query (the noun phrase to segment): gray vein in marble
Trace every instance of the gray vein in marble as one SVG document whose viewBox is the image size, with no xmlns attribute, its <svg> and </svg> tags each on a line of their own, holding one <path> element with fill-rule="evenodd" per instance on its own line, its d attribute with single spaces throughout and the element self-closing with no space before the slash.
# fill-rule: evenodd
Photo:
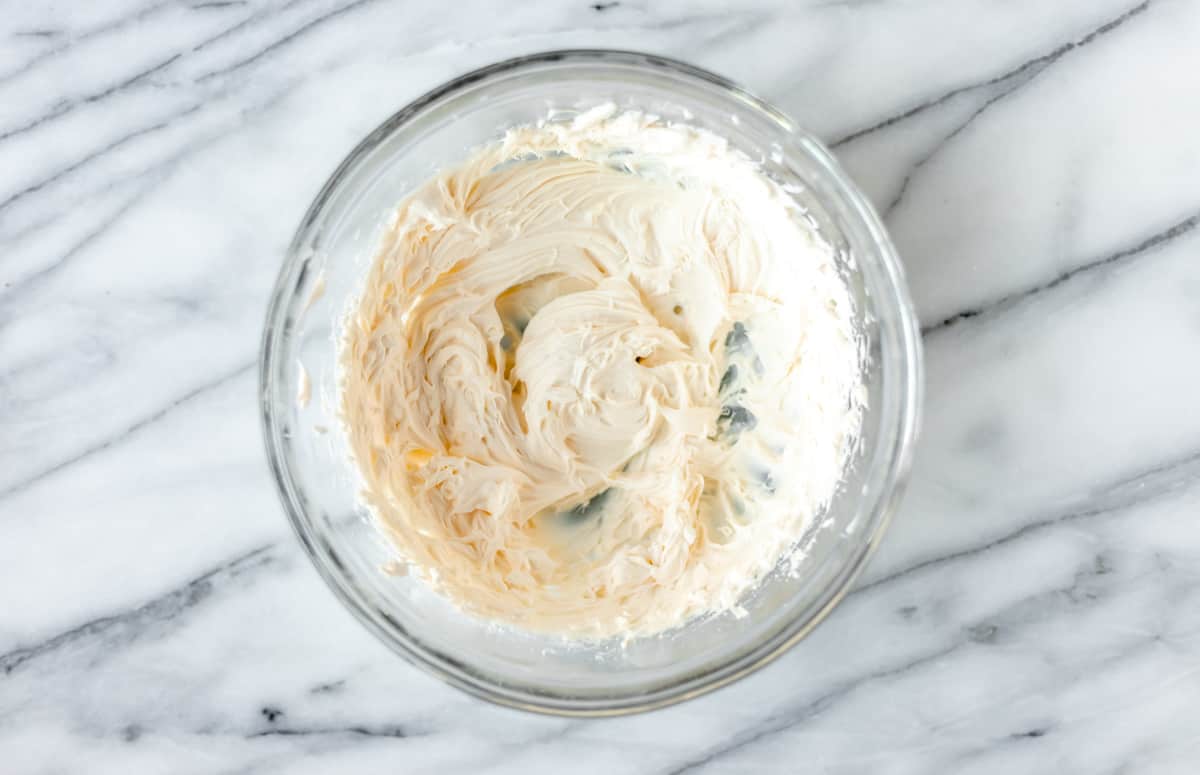
<svg viewBox="0 0 1200 775">
<path fill-rule="evenodd" d="M 970 641 L 965 639 L 888 668 L 863 675 L 841 684 L 812 701 L 807 701 L 799 708 L 782 715 L 769 716 L 746 733 L 733 736 L 732 740 L 678 766 L 665 771 L 661 775 L 681 775 L 703 769 L 717 760 L 742 750 L 772 736 L 797 726 L 826 711 L 837 702 L 863 685 L 873 681 L 901 676 L 947 656 Z"/>
<path fill-rule="evenodd" d="M 126 16 L 123 16 L 79 33 L 71 33 L 62 44 L 48 49 L 32 57 L 19 67 L 0 76 L 0 85 L 28 72 L 45 60 L 59 55 L 81 43 L 141 21 L 161 9 L 169 7 L 173 4 L 162 0 Z M 54 36 L 64 34 L 62 30 L 49 31 Z"/>
<path fill-rule="evenodd" d="M 646 29 L 666 30 L 686 28 L 698 25 L 721 24 L 716 31 L 704 37 L 703 41 L 706 45 L 715 46 L 742 35 L 751 33 L 772 22 L 774 17 L 764 14 L 760 15 L 744 13 L 734 11 L 712 16 L 695 16 L 675 24 L 667 24 L 649 25 Z M 686 58 L 686 51 L 680 55 Z"/>
<path fill-rule="evenodd" d="M 100 638 L 108 641 L 106 645 L 111 648 L 138 640 L 151 625 L 170 621 L 209 598 L 217 588 L 229 580 L 275 563 L 278 559 L 268 553 L 275 545 L 268 544 L 252 549 L 224 562 L 165 594 L 127 611 L 91 620 L 38 643 L 28 645 L 0 655 L 0 667 L 5 675 L 9 675 L 28 663 L 74 643 Z"/>
<path fill-rule="evenodd" d="M 79 107 L 96 102 L 143 82 L 151 75 L 165 70 L 188 55 L 197 53 L 247 26 L 270 16 L 266 13 L 255 13 L 194 45 L 185 52 L 176 52 L 157 64 L 95 94 L 61 103 L 49 113 L 15 129 L 0 134 L 0 140 L 34 129 Z M 196 113 L 214 101 L 228 96 L 232 91 L 224 88 L 152 125 L 137 129 L 86 155 L 38 182 L 26 187 L 0 202 L 0 211 L 29 194 L 37 191 L 133 140 L 171 126 L 177 120 Z M 199 76 L 197 82 L 239 67 L 247 62 L 243 62 L 228 68 Z M 320 17 L 319 21 L 341 13 L 336 11 Z M 278 93 L 266 102 L 271 105 L 279 99 Z M 294 0 L 278 9 L 283 10 L 295 4 Z M 316 21 L 304 26 L 304 30 L 314 26 Z M 147 10 L 160 9 L 162 3 Z M 268 48 L 273 48 L 284 41 L 279 41 Z M 185 153 L 178 156 L 176 160 L 190 154 Z M 74 39 L 85 39 L 86 35 Z M 359 4 L 368 0 L 358 0 Z"/>
<path fill-rule="evenodd" d="M 870 683 L 885 679 L 903 677 L 959 652 L 967 646 L 995 646 L 999 626 L 987 622 L 963 629 L 965 635 L 944 648 L 926 653 L 895 667 L 870 673 L 846 682 L 795 710 L 772 716 L 742 734 L 734 735 L 730 741 L 676 767 L 664 771 L 662 775 L 681 775 L 706 769 L 710 765 L 783 733 L 796 728 L 828 711 L 841 700 Z M 1028 623 L 1025 608 L 1056 607 L 1085 608 L 1101 600 L 1099 593 L 1084 588 L 1091 578 L 1108 574 L 1105 569 L 1078 571 L 1071 585 L 1023 600 L 1012 606 L 1013 619 L 1012 628 Z M 992 743 L 1026 742 L 1049 735 L 1058 725 L 1048 722 L 1019 729 Z M 1139 639 L 1132 645 L 1104 662 L 1106 666 L 1135 657 L 1161 643 L 1159 636 L 1151 635 Z M 1061 683 L 1065 686 L 1077 683 L 1086 677 L 1087 671 L 1080 671 Z M 978 756 L 992 751 L 991 745 L 973 752 Z M 972 756 L 958 756 L 957 761 L 964 761 Z"/>
<path fill-rule="evenodd" d="M 173 125 L 175 121 L 195 113 L 204 107 L 204 101 L 193 104 L 161 121 L 134 130 L 72 162 L 48 176 L 16 192 L 0 202 L 0 211 L 22 198 L 35 193 L 60 180 L 65 176 L 98 159 L 111 151 L 117 150 L 131 141 L 167 128 Z"/>
<path fill-rule="evenodd" d="M 16 128 L 0 133 L 0 140 L 35 129 L 84 105 L 96 102 L 143 82 L 151 75 L 164 71 L 187 56 L 198 52 L 250 25 L 272 16 L 277 16 L 298 3 L 293 0 L 275 9 L 274 13 L 257 12 L 183 51 L 179 51 L 158 63 L 94 94 L 65 101 L 55 106 L 50 112 Z M 224 91 L 213 95 L 206 95 L 204 100 L 177 113 L 154 125 L 136 130 L 70 164 L 38 182 L 16 192 L 0 203 L 0 210 L 29 194 L 38 191 L 69 173 L 138 137 L 169 126 L 172 121 L 195 112 L 216 98 L 225 96 L 230 92 Z M 227 66 L 201 74 L 192 80 L 197 84 L 240 70 L 279 48 L 289 44 L 311 31 L 323 22 L 343 15 L 376 0 L 356 0 L 321 14 L 251 55 Z M 104 26 L 74 38 L 75 41 L 123 26 L 123 22 Z M 138 13 L 137 18 L 141 18 L 165 5 L 159 3 Z M 735 24 L 729 33 L 745 32 L 747 28 L 742 24 Z M 70 47 L 65 46 L 53 52 L 60 53 Z M 686 24 L 693 24 L 697 19 L 687 19 Z M 33 66 L 40 58 L 36 57 L 29 64 Z M 0 82 L 19 74 L 12 73 Z M 729 16 L 712 17 L 725 19 Z"/>
<path fill-rule="evenodd" d="M 32 29 L 28 30 L 19 30 L 12 33 L 12 37 L 22 38 L 26 37 L 39 38 L 48 38 L 55 37 L 63 33 L 61 30 L 49 29 Z"/>
<path fill-rule="evenodd" d="M 1200 479 L 1200 450 L 1173 460 L 1165 461 L 1100 487 L 1097 492 L 1049 514 L 1040 516 L 1010 532 L 981 544 L 919 562 L 857 587 L 850 594 L 855 596 L 865 594 L 927 570 L 977 556 L 992 549 L 1019 541 L 1062 525 L 1111 515 L 1165 496 L 1182 486 L 1188 485 Z"/>
<path fill-rule="evenodd" d="M 7 283 L 0 291 L 0 302 L 45 279 L 63 268 L 84 251 L 91 243 L 114 227 L 142 201 L 170 177 L 170 173 L 178 164 L 208 148 L 226 137 L 223 124 L 207 135 L 184 142 L 181 150 L 118 181 L 90 191 L 90 195 L 112 190 L 122 184 L 135 182 L 150 176 L 150 181 L 141 187 L 98 227 L 87 234 L 52 263 L 15 282 Z M 243 109 L 238 115 L 241 120 L 268 111 L 299 87 L 299 80 L 294 80 L 265 99 Z M 57 221 L 53 215 L 1 240 L 5 243 L 21 239 Z M 190 108 L 166 120 L 166 124 L 201 112 Z M 226 93 L 219 93 L 207 99 L 206 104 L 223 97 Z M 70 172 L 65 170 L 53 175 L 60 179 Z M 144 136 L 153 132 L 141 130 L 132 134 Z M 86 165 L 74 164 L 75 171 Z M 40 186 L 50 185 L 50 181 L 44 181 Z M 102 155 L 95 154 L 91 161 Z"/>
<path fill-rule="evenodd" d="M 84 235 L 58 257 L 49 264 L 18 280 L 6 283 L 0 293 L 0 301 L 16 296 L 21 291 L 36 285 L 69 264 L 92 244 L 121 222 L 123 218 L 155 190 L 163 179 L 155 177 L 141 185 L 96 227 Z M 7 322 L 7 318 L 14 314 L 10 312 L 0 323 Z"/>
<path fill-rule="evenodd" d="M 990 645 L 995 643 L 1002 629 L 1012 630 L 1029 621 L 1028 611 L 1047 607 L 1088 605 L 1100 600 L 1100 593 L 1088 586 L 1092 580 L 1112 573 L 1110 562 L 1104 552 L 1095 555 L 1091 566 L 1080 568 L 1066 587 L 1049 590 L 1016 603 L 960 630 L 960 636 L 949 644 L 888 668 L 857 676 L 785 713 L 773 715 L 743 734 L 734 735 L 730 741 L 663 773 L 667 775 L 678 775 L 703 769 L 714 762 L 797 726 L 825 712 L 860 687 L 879 680 L 898 677 L 944 658 L 970 644 Z M 975 557 L 989 550 L 1010 544 L 1059 526 L 1117 514 L 1173 493 L 1200 480 L 1200 451 L 1175 460 L 1168 461 L 1112 483 L 1073 507 L 1026 525 L 1013 532 L 982 545 L 919 563 L 854 589 L 849 597 L 858 597 L 931 568 Z M 1016 739 L 1041 737 L 1048 732 L 1049 725 L 1014 733 L 1008 737 Z M 1158 639 L 1153 635 L 1138 643 L 1143 646 Z"/>
<path fill-rule="evenodd" d="M 108 145 L 83 157 L 52 173 L 47 177 L 12 195 L 0 204 L 0 211 L 26 197 L 61 181 L 67 176 L 130 142 L 170 127 L 177 120 L 196 113 L 207 105 L 203 104 L 191 106 L 152 125 L 137 129 L 119 138 Z M 213 140 L 219 139 L 220 134 L 206 139 L 210 142 L 188 142 L 186 150 L 160 161 L 117 182 L 91 191 L 91 195 L 110 191 L 118 185 L 145 177 L 184 159 L 207 146 Z M 35 223 L 26 228 L 5 236 L 4 242 L 20 240 L 57 220 L 52 217 Z M 117 222 L 115 216 L 94 234 L 87 238 L 67 253 L 73 253 L 90 239 L 102 233 Z M 22 282 L 27 282 L 35 278 L 40 272 L 27 278 Z M 42 270 L 42 272 L 54 268 L 58 262 Z M 211 99 L 205 102 L 211 105 Z"/>
<path fill-rule="evenodd" d="M 1095 675 L 1114 670 L 1123 664 L 1145 656 L 1163 647 L 1164 639 L 1156 633 L 1148 633 L 1110 655 L 1065 671 L 1066 677 L 1053 683 L 1056 689 L 1065 689 L 1079 685 Z M 1064 717 L 1056 724 L 1047 722 L 1034 727 L 1029 732 L 1009 734 L 1006 742 L 1030 743 L 1030 738 L 1042 737 L 1082 719 L 1078 717 Z M 1128 705 L 1123 701 L 1114 707 L 1090 709 L 1088 716 L 1109 713 L 1124 715 L 1128 713 Z M 955 758 L 956 763 L 966 761 L 994 752 L 992 746 L 978 748 Z M 1200 671 L 1200 667 L 1191 666 L 1181 674 L 1169 679 L 1164 683 L 1170 683 Z M 1097 600 L 1097 595 L 1084 595 L 1084 604 Z M 1111 570 L 1099 570 L 1093 576 L 1107 576 Z M 1079 600 L 1069 600 L 1069 604 L 1077 604 Z"/>
<path fill-rule="evenodd" d="M 1150 0 L 1145 1 L 1107 21 L 1076 40 L 1067 42 L 1046 53 L 1029 60 L 1001 74 L 984 81 L 959 87 L 864 128 L 854 131 L 830 141 L 830 146 L 836 148 L 887 128 L 932 109 L 943 105 L 961 95 L 994 86 L 1005 87 L 1001 94 L 991 98 L 962 124 L 942 140 L 942 144 L 961 132 L 969 123 L 996 101 L 1027 84 L 1048 67 L 1056 62 L 1066 54 L 1108 33 L 1149 8 Z M 927 157 L 915 166 L 920 166 L 928 161 Z"/>
<path fill-rule="evenodd" d="M 752 32 L 771 22 L 774 17 L 769 14 L 753 14 L 734 9 L 708 13 L 693 13 L 681 18 L 672 18 L 657 20 L 643 16 L 637 19 L 636 23 L 608 23 L 582 28 L 578 25 L 569 23 L 527 31 L 517 31 L 512 39 L 518 39 L 521 34 L 540 37 L 582 32 L 589 32 L 595 34 L 625 32 L 631 33 L 697 31 L 697 35 L 704 35 L 698 39 L 707 45 L 717 44 L 738 35 Z M 687 60 L 689 49 L 678 53 L 652 46 L 645 51 L 671 56 L 679 56 Z M 552 50 L 553 47 L 539 45 L 519 54 L 529 54 Z M 565 48 L 588 48 L 591 42 L 585 41 Z M 645 12 L 644 8 L 630 8 L 641 13 Z M 715 31 L 707 33 L 709 27 L 716 27 Z"/>
<path fill-rule="evenodd" d="M 341 727 L 293 727 L 289 726 L 269 727 L 246 734 L 246 739 L 253 739 L 267 737 L 318 737 L 341 736 L 390 738 L 401 739 L 422 736 L 421 732 L 398 725 L 389 725 L 373 726 L 353 725 Z"/>
<path fill-rule="evenodd" d="M 989 316 L 1017 306 L 1031 299 L 1056 288 L 1080 276 L 1146 256 L 1180 238 L 1189 235 L 1200 223 L 1199 211 L 1142 240 L 1136 244 L 1088 261 L 1056 276 L 1052 279 L 1036 286 L 1005 295 L 982 306 L 962 311 L 930 325 L 922 327 L 922 334 L 927 337 L 952 327 L 964 321 L 982 316 Z"/>
<path fill-rule="evenodd" d="M 743 734 L 736 735 L 727 743 L 709 750 L 702 755 L 663 772 L 662 775 L 681 775 L 706 769 L 710 765 L 796 727 L 828 711 L 839 701 L 865 685 L 876 681 L 900 677 L 919 670 L 955 653 L 964 647 L 974 644 L 989 645 L 997 630 L 996 626 L 984 624 L 965 629 L 965 635 L 943 648 L 928 652 L 894 667 L 869 673 L 845 682 L 819 697 L 783 714 L 774 714 Z M 1008 741 L 1019 741 L 1039 738 L 1048 734 L 1054 727 L 1048 723 L 1019 730 L 1007 735 Z M 1071 589 L 1054 591 L 1044 596 L 1054 600 L 1070 597 Z M 1081 584 L 1090 575 L 1085 571 L 1077 575 L 1073 587 Z M 1025 600 L 1013 607 L 1037 604 L 1040 600 Z"/>
<path fill-rule="evenodd" d="M 1096 554 L 1090 565 L 1079 568 L 1066 586 L 1052 588 L 1038 594 L 1025 598 L 990 615 L 981 621 L 964 628 L 968 638 L 973 642 L 988 645 L 1000 643 L 1005 635 L 1030 621 L 1030 613 L 1045 612 L 1063 606 L 1086 605 L 1101 599 L 1102 591 L 1098 586 L 1098 580 L 1114 572 L 1108 554 L 1101 552 Z"/>
<path fill-rule="evenodd" d="M 328 681 L 317 684 L 309 689 L 309 694 L 316 695 L 335 694 L 343 690 L 347 682 L 346 679 L 338 679 L 340 680 Z"/>
<path fill-rule="evenodd" d="M 237 71 L 255 62 L 275 50 L 287 45 L 300 38 L 325 21 L 342 16 L 360 7 L 376 2 L 376 0 L 353 0 L 351 2 L 320 15 L 304 24 L 251 55 L 223 68 L 204 74 L 195 80 L 201 82 Z"/>
<path fill-rule="evenodd" d="M 944 771 L 955 772 L 966 763 L 979 760 L 996 753 L 998 748 L 1011 745 L 1040 746 L 1046 760 L 1052 760 L 1054 748 L 1046 749 L 1045 738 L 1051 738 L 1049 745 L 1053 746 L 1057 743 L 1053 739 L 1055 732 L 1061 729 L 1062 724 L 1043 723 L 996 738 L 975 746 L 970 750 L 955 755 L 949 763 L 955 766 Z M 1153 645 L 1153 641 L 1144 641 L 1100 665 L 1096 666 L 1097 670 L 1113 666 L 1136 657 L 1148 647 Z M 1078 680 L 1062 682 L 1065 687 L 1077 684 Z M 1059 772 L 1056 768 L 1046 772 Z"/>
<path fill-rule="evenodd" d="M 299 0 L 290 0 L 274 10 L 274 14 L 270 12 L 256 11 L 240 21 L 235 23 L 213 36 L 192 47 L 190 53 L 195 53 L 201 51 L 218 42 L 238 32 L 244 28 L 262 20 L 278 14 L 296 5 Z"/>
<path fill-rule="evenodd" d="M 23 134 L 86 105 L 98 102 L 148 80 L 155 74 L 164 70 L 181 58 L 183 54 L 175 54 L 105 89 L 83 97 L 58 103 L 50 112 L 22 125 L 0 132 L 0 141 Z"/>
<path fill-rule="evenodd" d="M 981 86 L 1000 85 L 999 92 L 989 98 L 963 121 L 934 145 L 928 152 L 913 165 L 905 175 L 897 193 L 881 213 L 886 221 L 902 203 L 912 181 L 927 165 L 978 118 L 996 104 L 1018 92 L 1066 55 L 1118 29 L 1127 22 L 1150 8 L 1150 0 L 1144 2 L 1101 25 L 1076 42 L 1068 43 L 1051 53 L 1033 60 L 999 79 L 987 82 Z"/>
<path fill-rule="evenodd" d="M 238 365 L 232 370 L 216 377 L 172 400 L 116 433 L 89 446 L 73 455 L 21 480 L 9 484 L 0 490 L 0 502 L 70 468 L 126 441 L 169 416 L 178 409 L 189 404 L 195 400 L 236 380 L 251 371 L 258 364 L 256 360 Z"/>
</svg>

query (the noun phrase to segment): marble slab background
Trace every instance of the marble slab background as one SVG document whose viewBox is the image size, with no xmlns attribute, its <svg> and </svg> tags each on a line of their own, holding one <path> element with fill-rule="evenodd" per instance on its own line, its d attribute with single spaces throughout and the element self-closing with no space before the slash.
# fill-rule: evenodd
<svg viewBox="0 0 1200 775">
<path fill-rule="evenodd" d="M 382 0 L 119 0 L 58 3 L 2 0 L 0 13 L 0 773 L 377 773 L 1194 773 L 1200 770 L 1200 72 L 1200 3 L 1191 0 L 704 2 L 386 2 Z M 855 591 L 814 635 L 768 669 L 718 694 L 650 715 L 595 723 L 513 713 L 465 697 L 399 661 L 362 631 L 323 588 L 287 529 L 261 454 L 253 370 L 267 293 L 298 217 L 335 164 L 361 136 L 410 98 L 467 69 L 513 55 L 564 46 L 630 47 L 688 59 L 748 85 L 827 138 L 884 213 L 904 258 L 925 332 L 928 378 L 925 424 L 910 492 L 881 552 Z"/>
</svg>

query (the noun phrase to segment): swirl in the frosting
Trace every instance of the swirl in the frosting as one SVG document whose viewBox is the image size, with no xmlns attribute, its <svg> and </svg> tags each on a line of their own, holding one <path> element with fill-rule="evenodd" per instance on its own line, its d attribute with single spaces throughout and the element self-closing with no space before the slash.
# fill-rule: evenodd
<svg viewBox="0 0 1200 775">
<path fill-rule="evenodd" d="M 777 185 L 715 135 L 629 113 L 613 116 L 600 112 L 570 122 L 523 127 L 424 184 L 401 204 L 391 220 L 342 344 L 341 412 L 353 453 L 364 478 L 366 501 L 410 566 L 453 600 L 477 614 L 541 631 L 589 637 L 657 633 L 703 613 L 727 610 L 785 555 L 834 493 L 861 420 L 860 367 L 848 293 L 830 250 Z"/>
</svg>

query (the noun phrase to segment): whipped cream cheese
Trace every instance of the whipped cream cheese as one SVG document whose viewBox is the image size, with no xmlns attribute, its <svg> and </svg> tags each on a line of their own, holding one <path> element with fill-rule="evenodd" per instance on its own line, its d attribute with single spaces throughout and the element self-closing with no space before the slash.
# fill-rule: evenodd
<svg viewBox="0 0 1200 775">
<path fill-rule="evenodd" d="M 718 135 L 607 106 L 568 121 L 520 127 L 419 187 L 393 214 L 341 343 L 340 411 L 350 448 L 363 477 L 365 501 L 412 571 L 471 613 L 532 630 L 585 638 L 652 634 L 680 625 L 694 616 L 737 608 L 739 598 L 784 558 L 833 496 L 860 428 L 863 394 L 850 297 L 827 245 L 781 189 Z"/>
</svg>

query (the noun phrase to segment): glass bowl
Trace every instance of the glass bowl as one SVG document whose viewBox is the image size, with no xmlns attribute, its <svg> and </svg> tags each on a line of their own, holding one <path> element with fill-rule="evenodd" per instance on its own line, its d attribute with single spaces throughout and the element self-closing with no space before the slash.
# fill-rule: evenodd
<svg viewBox="0 0 1200 775">
<path fill-rule="evenodd" d="M 918 424 L 921 384 L 920 338 L 897 257 L 878 216 L 824 147 L 776 109 L 720 77 L 677 61 L 632 52 L 579 50 L 537 54 L 482 68 L 445 84 L 403 108 L 362 141 L 338 167 L 301 221 L 283 265 L 269 305 L 260 364 L 262 418 L 269 461 L 289 520 L 320 575 L 360 622 L 401 656 L 465 691 L 491 701 L 532 711 L 585 716 L 613 715 L 660 707 L 713 690 L 766 664 L 810 632 L 842 598 L 879 540 L 904 486 Z M 776 570 L 742 600 L 745 615 L 711 615 L 655 637 L 584 643 L 527 633 L 477 619 L 460 611 L 417 580 L 385 572 L 394 552 L 357 499 L 359 482 L 337 419 L 337 352 L 340 324 L 357 296 L 387 217 L 404 196 L 438 170 L 462 160 L 470 148 L 499 138 L 508 127 L 575 113 L 608 102 L 709 130 L 726 138 L 790 191 L 834 248 L 855 302 L 857 327 L 866 341 L 865 389 L 868 403 L 859 448 L 827 513 L 800 540 L 806 556 L 795 574 Z M 311 401 L 297 398 L 311 384 Z"/>
</svg>

